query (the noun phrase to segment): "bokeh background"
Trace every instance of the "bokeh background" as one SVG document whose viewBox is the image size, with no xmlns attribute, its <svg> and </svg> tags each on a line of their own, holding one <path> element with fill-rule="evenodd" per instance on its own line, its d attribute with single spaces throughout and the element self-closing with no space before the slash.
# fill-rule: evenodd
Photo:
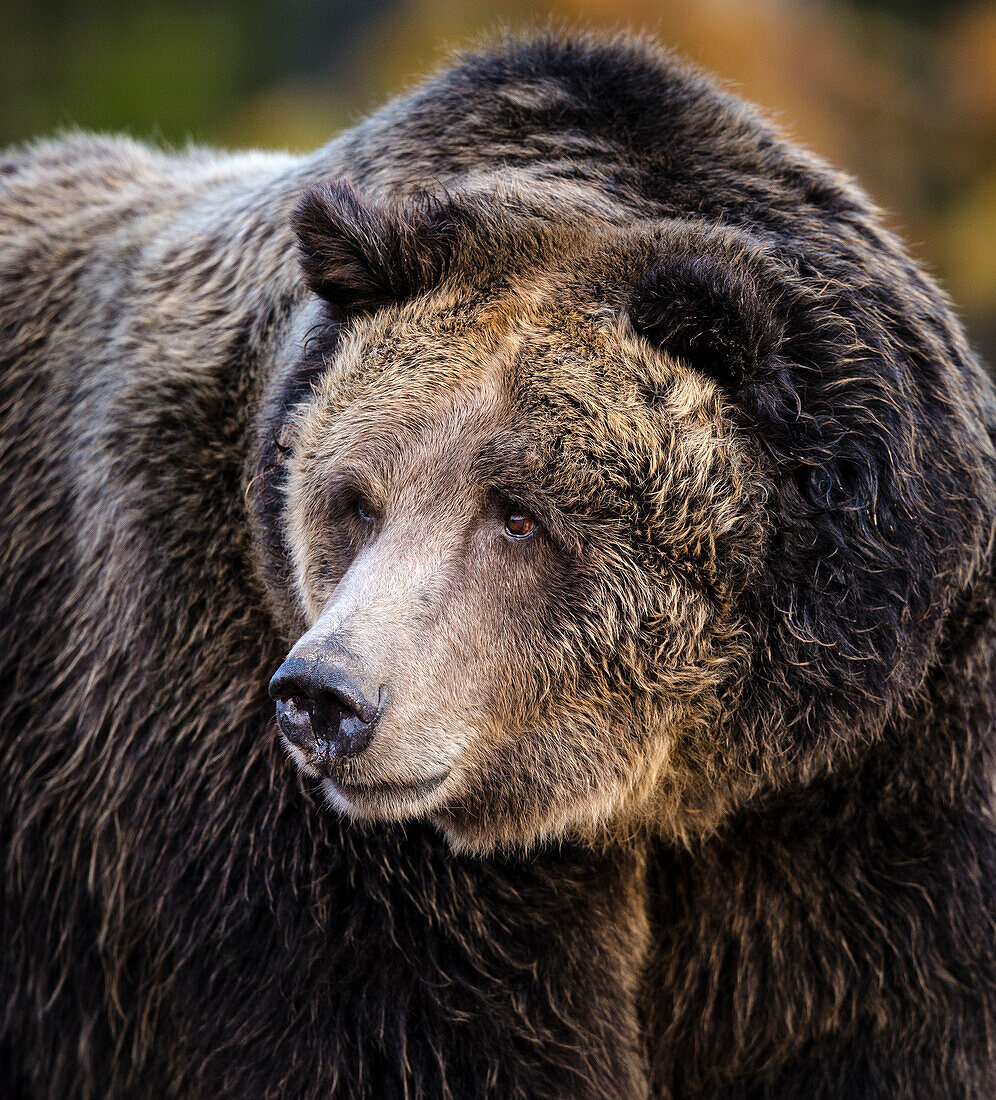
<svg viewBox="0 0 996 1100">
<path fill-rule="evenodd" d="M 521 26 L 549 20 L 648 30 L 765 107 L 792 136 L 858 177 L 917 255 L 945 283 L 981 352 L 996 364 L 996 2 L 989 0 L 247 0 L 0 0 L 0 144 L 13 143 L 71 126 L 120 131 L 165 143 L 205 142 L 230 146 L 311 150 L 444 59 L 449 49 L 498 25 Z"/>
</svg>

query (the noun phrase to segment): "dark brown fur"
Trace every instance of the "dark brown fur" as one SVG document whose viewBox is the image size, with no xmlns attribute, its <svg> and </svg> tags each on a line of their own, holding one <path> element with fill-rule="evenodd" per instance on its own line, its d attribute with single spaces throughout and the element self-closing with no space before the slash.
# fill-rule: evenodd
<svg viewBox="0 0 996 1100">
<path fill-rule="evenodd" d="M 2 825 L 6 855 L 2 1039 L 9 1088 L 30 1095 L 636 1096 L 697 1097 L 990 1097 L 996 1088 L 993 781 L 996 410 L 992 387 L 936 286 L 915 267 L 853 184 L 784 141 L 747 108 L 644 42 L 537 37 L 466 58 L 308 159 L 157 154 L 124 142 L 75 137 L 12 156 L 0 184 L 0 355 L 3 365 Z M 343 643 L 393 689 L 377 738 L 324 784 L 343 821 L 302 794 L 276 756 L 264 683 L 287 647 Z M 336 784 L 412 781 L 445 766 L 447 779 L 430 796 L 365 802 L 338 795 Z M 510 506 L 536 516 L 541 533 L 520 545 L 500 534 Z M 372 527 L 356 524 L 358 498 L 377 515 Z"/>
</svg>

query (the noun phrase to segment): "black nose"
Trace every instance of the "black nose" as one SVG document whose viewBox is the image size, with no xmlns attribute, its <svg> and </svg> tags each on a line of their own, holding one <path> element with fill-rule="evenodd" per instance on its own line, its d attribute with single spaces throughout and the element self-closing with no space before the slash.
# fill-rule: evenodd
<svg viewBox="0 0 996 1100">
<path fill-rule="evenodd" d="M 277 703 L 277 719 L 280 730 L 289 741 L 300 749 L 320 767 L 323 761 L 356 754 L 364 750 L 371 741 L 381 707 L 382 690 L 377 688 L 375 700 L 370 698 L 371 690 L 365 690 L 359 679 L 340 667 L 321 662 L 291 657 L 278 670 L 269 684 L 269 694 Z"/>
</svg>

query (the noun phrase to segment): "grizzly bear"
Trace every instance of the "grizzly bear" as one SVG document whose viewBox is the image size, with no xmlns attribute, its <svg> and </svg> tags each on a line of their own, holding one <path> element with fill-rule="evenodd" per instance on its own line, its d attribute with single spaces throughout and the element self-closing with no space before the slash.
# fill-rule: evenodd
<svg viewBox="0 0 996 1100">
<path fill-rule="evenodd" d="M 996 393 L 940 290 L 911 260 L 857 186 L 781 136 L 753 110 L 645 40 L 545 33 L 474 51 L 311 156 L 158 151 L 129 141 L 74 135 L 9 154 L 0 164 L 2 811 L 0 1081 L 10 1097 L 158 1097 L 989 1098 L 996 1094 L 996 833 L 992 816 L 996 719 Z"/>
</svg>

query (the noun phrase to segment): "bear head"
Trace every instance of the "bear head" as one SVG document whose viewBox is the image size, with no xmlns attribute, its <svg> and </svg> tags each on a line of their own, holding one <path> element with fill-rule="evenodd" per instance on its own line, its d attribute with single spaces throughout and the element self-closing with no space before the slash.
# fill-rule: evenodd
<svg viewBox="0 0 996 1100">
<path fill-rule="evenodd" d="M 254 518 L 266 580 L 292 648 L 271 685 L 284 744 L 302 771 L 320 781 L 329 803 L 356 820 L 432 819 L 457 849 L 482 851 L 560 837 L 616 837 L 652 825 L 676 835 L 693 835 L 757 792 L 828 766 L 882 729 L 891 705 L 927 662 L 934 592 L 922 592 L 923 556 L 913 504 L 894 490 L 887 457 L 903 446 L 907 424 L 879 361 L 856 367 L 858 338 L 804 276 L 749 233 L 683 219 L 566 217 L 524 194 L 416 194 L 384 202 L 334 183 L 309 190 L 294 214 L 305 276 L 323 311 L 298 356 L 276 383 L 264 424 Z"/>
</svg>

